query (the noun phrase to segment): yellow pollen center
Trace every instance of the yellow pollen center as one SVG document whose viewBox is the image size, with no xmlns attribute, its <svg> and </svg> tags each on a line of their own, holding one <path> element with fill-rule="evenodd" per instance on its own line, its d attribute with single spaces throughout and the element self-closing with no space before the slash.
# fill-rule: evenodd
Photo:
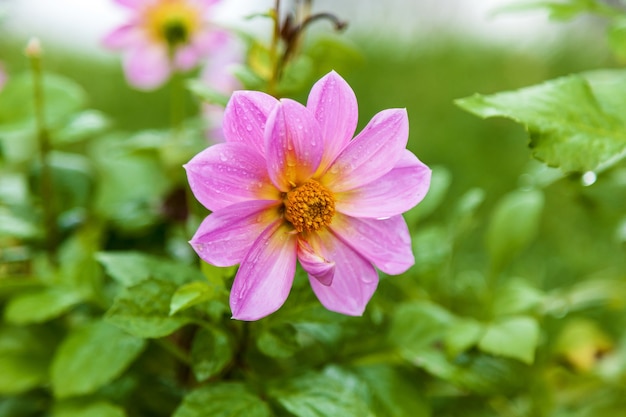
<svg viewBox="0 0 626 417">
<path fill-rule="evenodd" d="M 335 201 L 333 195 L 323 186 L 314 180 L 308 180 L 303 184 L 289 191 L 284 199 L 285 217 L 294 227 L 299 232 L 309 232 L 316 231 L 331 223 L 335 210 Z"/>
<path fill-rule="evenodd" d="M 146 30 L 150 33 L 151 37 L 156 40 L 161 42 L 165 42 L 171 47 L 175 47 L 187 43 L 200 24 L 199 15 L 199 11 L 185 0 L 166 0 L 157 3 L 151 7 L 146 9 L 144 13 L 145 23 Z"/>
</svg>

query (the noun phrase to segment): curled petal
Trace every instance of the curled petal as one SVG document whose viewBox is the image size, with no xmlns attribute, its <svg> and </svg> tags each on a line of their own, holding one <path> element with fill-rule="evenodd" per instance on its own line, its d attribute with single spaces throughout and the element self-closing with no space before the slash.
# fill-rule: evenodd
<svg viewBox="0 0 626 417">
<path fill-rule="evenodd" d="M 393 169 L 381 177 L 363 186 L 347 191 L 335 193 L 337 211 L 355 217 L 361 217 L 378 218 L 395 216 L 412 208 L 424 198 L 430 186 L 431 170 L 409 151 L 405 150 Z"/>
<path fill-rule="evenodd" d="M 331 226 L 333 232 L 357 252 L 385 273 L 393 275 L 403 273 L 415 263 L 409 231 L 404 218 L 400 215 L 381 220 L 362 218 L 354 218 L 337 213 Z"/>
<path fill-rule="evenodd" d="M 242 261 L 234 281 L 230 296 L 230 304 L 234 319 L 251 321 L 260 319 L 274 312 L 283 305 L 291 289 L 296 269 L 297 238 L 288 227 L 279 220 L 267 228 L 257 239 Z"/>
<path fill-rule="evenodd" d="M 369 183 L 390 171 L 403 154 L 408 140 L 408 117 L 405 109 L 389 109 L 380 112 L 372 118 L 366 127 L 346 146 L 321 178 L 322 183 L 334 192 L 347 191 Z"/>
<path fill-rule="evenodd" d="M 244 144 L 255 150 L 259 155 L 264 155 L 264 132 L 267 119 L 269 114 L 278 102 L 274 97 L 264 93 L 253 91 L 235 91 L 232 96 L 226 107 L 224 114 L 223 126 L 225 139 L 228 142 L 239 142 Z"/>
<path fill-rule="evenodd" d="M 190 243 L 199 256 L 208 263 L 218 266 L 231 266 L 240 263 L 258 236 L 273 222 L 279 217 L 276 201 L 256 200 L 237 203 L 212 213 L 203 221 L 194 235 Z"/>
<path fill-rule="evenodd" d="M 216 211 L 235 203 L 250 200 L 280 200 L 280 194 L 273 186 L 269 180 L 263 157 L 253 150 L 243 144 L 237 143 L 220 143 L 210 147 L 195 156 L 185 167 L 191 189 L 198 200 L 207 208 L 212 211 Z"/>
<path fill-rule="evenodd" d="M 170 75 L 171 71 L 166 51 L 158 46 L 152 45 L 145 45 L 142 47 L 138 47 L 130 51 L 124 61 L 125 74 L 129 83 L 138 88 L 148 90 L 156 88 L 165 82 Z"/>
<path fill-rule="evenodd" d="M 378 284 L 378 275 L 373 265 L 335 236 L 330 231 L 325 231 L 311 238 L 311 245 L 317 249 L 324 258 L 335 262 L 335 271 L 332 283 L 328 286 L 324 285 L 317 279 L 309 275 L 309 281 L 315 294 L 323 305 L 329 310 L 348 315 L 357 316 L 362 315 Z"/>
<path fill-rule="evenodd" d="M 327 286 L 331 284 L 334 276 L 335 266 L 335 262 L 329 261 L 314 251 L 310 244 L 302 239 L 298 239 L 298 258 L 303 268 L 309 275 L 314 277 L 322 284 Z"/>
<path fill-rule="evenodd" d="M 319 126 L 307 108 L 293 100 L 283 99 L 269 116 L 265 133 L 265 145 L 268 170 L 272 182 L 282 191 L 287 191 L 295 185 L 303 183 L 314 174 L 322 158 L 323 148 Z"/>
<path fill-rule="evenodd" d="M 352 89 L 343 78 L 334 71 L 332 71 L 314 84 L 310 92 L 307 103 L 307 108 L 311 111 L 321 127 L 322 140 L 324 141 L 324 157 L 317 172 L 323 172 L 353 137 L 358 121 L 358 106 L 356 97 Z"/>
</svg>

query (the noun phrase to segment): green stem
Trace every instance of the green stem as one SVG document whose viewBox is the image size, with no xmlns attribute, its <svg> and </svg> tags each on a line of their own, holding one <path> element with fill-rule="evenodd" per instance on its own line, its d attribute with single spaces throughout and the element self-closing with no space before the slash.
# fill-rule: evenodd
<svg viewBox="0 0 626 417">
<path fill-rule="evenodd" d="M 41 50 L 38 42 L 35 38 L 28 45 L 26 52 L 30 62 L 33 85 L 33 98 L 36 128 L 39 151 L 39 158 L 41 167 L 40 178 L 40 191 L 46 236 L 46 249 L 51 257 L 55 254 L 58 235 L 56 224 L 56 218 L 54 196 L 54 187 L 52 171 L 49 161 L 49 155 L 51 150 L 50 137 L 46 124 L 44 111 L 45 107 L 43 85 L 43 74 L 41 60 Z"/>
<path fill-rule="evenodd" d="M 172 76 L 171 84 L 170 105 L 171 126 L 173 134 L 175 140 L 179 140 L 181 136 L 183 121 L 184 120 L 186 111 L 185 106 L 185 96 L 184 77 L 180 72 L 175 71 Z"/>
</svg>

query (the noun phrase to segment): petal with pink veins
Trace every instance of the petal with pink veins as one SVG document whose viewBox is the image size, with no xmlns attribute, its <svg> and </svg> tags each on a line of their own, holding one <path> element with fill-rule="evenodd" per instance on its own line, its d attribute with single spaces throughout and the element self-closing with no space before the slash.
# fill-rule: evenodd
<svg viewBox="0 0 626 417">
<path fill-rule="evenodd" d="M 277 201 L 256 200 L 237 203 L 217 211 L 207 216 L 201 224 L 191 240 L 190 244 L 201 258 L 206 262 L 216 266 L 231 266 L 240 263 L 255 241 L 267 227 L 279 218 L 278 205 Z"/>
<path fill-rule="evenodd" d="M 261 155 L 265 155 L 264 134 L 266 122 L 269 115 L 278 102 L 275 98 L 265 93 L 253 91 L 235 91 L 232 95 L 226 107 L 224 114 L 223 125 L 224 134 L 226 142 L 241 142 L 253 149 Z"/>
<path fill-rule="evenodd" d="M 391 171 L 379 178 L 367 184 L 348 191 L 340 192 L 334 194 L 336 201 L 336 211 L 355 217 L 381 218 L 394 216 L 403 213 L 418 204 L 426 195 L 430 186 L 431 170 L 409 151 L 404 149 L 402 156 Z"/>
<path fill-rule="evenodd" d="M 230 304 L 234 319 L 253 321 L 260 319 L 276 311 L 283 305 L 289 294 L 295 274 L 297 254 L 297 236 L 291 232 L 290 228 L 279 220 L 265 230 L 253 244 L 250 250 L 245 256 L 235 277 L 230 296 Z"/>
<path fill-rule="evenodd" d="M 400 215 L 384 219 L 355 218 L 336 213 L 331 226 L 332 231 L 357 252 L 385 273 L 393 275 L 401 274 L 410 268 L 415 262 L 411 244 L 410 234 L 404 218 Z"/>
<path fill-rule="evenodd" d="M 374 116 L 365 128 L 346 146 L 321 178 L 321 183 L 334 192 L 347 191 L 367 184 L 389 172 L 404 153 L 408 138 L 408 117 L 405 109 L 389 109 L 380 112 Z"/>
<path fill-rule="evenodd" d="M 289 99 L 282 99 L 269 116 L 265 132 L 265 146 L 268 171 L 272 182 L 282 191 L 289 191 L 293 186 L 302 184 L 314 174 L 321 160 L 324 148 L 322 141 L 319 125 L 308 109 L 299 103 Z"/>
<path fill-rule="evenodd" d="M 156 88 L 165 82 L 169 76 L 171 71 L 166 51 L 161 47 L 153 45 L 145 45 L 130 51 L 124 61 L 125 73 L 129 83 L 138 88 L 148 90 Z"/>
<path fill-rule="evenodd" d="M 321 303 L 329 310 L 348 315 L 357 316 L 362 315 L 378 284 L 378 274 L 372 264 L 335 236 L 330 231 L 325 231 L 317 235 L 311 237 L 312 246 L 320 248 L 321 255 L 325 258 L 335 262 L 335 270 L 332 283 L 328 286 L 324 285 L 317 279 L 309 275 L 309 281 L 312 288 Z"/>
<path fill-rule="evenodd" d="M 263 157 L 242 143 L 220 143 L 212 146 L 199 153 L 184 166 L 187 172 L 188 181 L 195 197 L 207 208 L 212 211 L 216 211 L 235 203 L 251 200 L 280 200 L 280 193 L 270 182 Z"/>
<path fill-rule="evenodd" d="M 308 97 L 307 108 L 311 111 L 321 127 L 321 132 L 324 143 L 324 157 L 317 172 L 323 172 L 339 153 L 349 142 L 353 138 L 358 120 L 358 104 L 354 92 L 344 79 L 335 72 L 332 71 L 314 84 Z"/>
<path fill-rule="evenodd" d="M 314 251 L 310 244 L 301 238 L 298 241 L 298 258 L 301 265 L 307 273 L 315 278 L 322 284 L 326 286 L 331 285 L 334 275 L 335 267 L 335 263 L 326 259 Z"/>
</svg>

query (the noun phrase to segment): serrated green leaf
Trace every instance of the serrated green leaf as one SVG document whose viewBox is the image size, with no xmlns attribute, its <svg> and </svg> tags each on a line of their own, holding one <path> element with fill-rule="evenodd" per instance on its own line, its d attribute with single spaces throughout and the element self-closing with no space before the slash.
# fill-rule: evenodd
<svg viewBox="0 0 626 417">
<path fill-rule="evenodd" d="M 249 390 L 244 384 L 238 383 L 218 383 L 205 386 L 195 390 L 185 397 L 182 403 L 175 412 L 173 417 L 203 417 L 207 416 L 216 417 L 270 417 L 271 413 L 267 404 Z"/>
<path fill-rule="evenodd" d="M 203 381 L 215 375 L 221 371 L 229 364 L 232 359 L 234 354 L 234 350 L 230 340 L 228 334 L 221 330 L 216 328 L 203 328 L 198 332 L 194 338 L 191 350 L 192 368 L 195 376 L 198 381 Z"/>
<path fill-rule="evenodd" d="M 56 352 L 51 368 L 51 380 L 54 393 L 56 397 L 61 398 L 91 393 L 115 379 L 132 363 L 145 347 L 145 340 L 135 337 L 104 321 L 99 321 L 89 324 L 72 332 L 61 344 Z"/>
<path fill-rule="evenodd" d="M 483 351 L 492 354 L 516 359 L 528 364 L 532 364 L 539 337 L 539 326 L 534 318 L 522 316 L 504 318 L 486 326 L 485 333 L 479 342 L 478 346 Z"/>
<path fill-rule="evenodd" d="M 79 400 L 66 400 L 55 403 L 51 417 L 126 417 L 126 413 L 122 408 L 102 400 L 93 400 L 81 399 Z"/>
<path fill-rule="evenodd" d="M 20 294 L 10 299 L 5 309 L 4 318 L 8 323 L 18 324 L 41 323 L 57 317 L 61 315 L 77 304 L 82 301 L 82 296 L 70 289 L 58 288 L 48 288 L 32 293 Z"/>
<path fill-rule="evenodd" d="M 300 347 L 297 337 L 297 332 L 293 325 L 286 323 L 282 323 L 263 329 L 261 332 L 257 340 L 257 346 L 261 352 L 270 357 L 277 358 L 287 358 L 292 356 Z"/>
<path fill-rule="evenodd" d="M 113 305 L 107 312 L 105 316 L 107 320 L 124 330 L 136 336 L 146 338 L 158 338 L 168 335 L 189 322 L 193 318 L 182 314 L 169 316 L 171 298 L 178 287 L 175 283 L 154 279 L 150 279 L 130 287 L 115 300 Z"/>
<path fill-rule="evenodd" d="M 373 408 L 377 416 L 396 417 L 403 417 L 407 416 L 416 417 L 426 417 L 431 416 L 430 408 L 427 402 L 423 396 L 421 387 L 400 372 L 399 370 L 386 365 L 373 365 L 359 367 L 355 369 L 356 374 L 365 382 L 369 389 L 369 396 L 372 400 Z"/>
<path fill-rule="evenodd" d="M 180 311 L 200 303 L 214 299 L 221 293 L 220 289 L 204 281 L 196 281 L 185 284 L 177 289 L 173 295 L 170 304 L 170 316 Z"/>
<path fill-rule="evenodd" d="M 325 373 L 310 373 L 281 382 L 279 387 L 271 392 L 272 397 L 291 414 L 298 417 L 324 417 L 328 416 L 359 417 L 373 417 L 372 412 L 359 394 L 359 389 L 356 385 L 359 381 L 351 375 L 323 372 Z"/>
<path fill-rule="evenodd" d="M 489 253 L 494 271 L 499 271 L 518 255 L 522 250 L 526 248 L 537 234 L 544 202 L 543 193 L 537 189 L 528 191 L 514 191 L 501 198 L 494 209 L 486 234 L 486 246 Z"/>
<path fill-rule="evenodd" d="M 558 167 L 567 172 L 573 171 L 582 172 L 604 169 L 614 164 L 626 156 L 626 125 L 617 113 L 613 114 L 606 111 L 583 76 L 568 76 L 511 92 L 505 92 L 487 96 L 477 95 L 455 101 L 458 105 L 466 110 L 484 118 L 499 116 L 512 119 L 524 125 L 530 134 L 533 156 L 551 166 Z"/>
</svg>

